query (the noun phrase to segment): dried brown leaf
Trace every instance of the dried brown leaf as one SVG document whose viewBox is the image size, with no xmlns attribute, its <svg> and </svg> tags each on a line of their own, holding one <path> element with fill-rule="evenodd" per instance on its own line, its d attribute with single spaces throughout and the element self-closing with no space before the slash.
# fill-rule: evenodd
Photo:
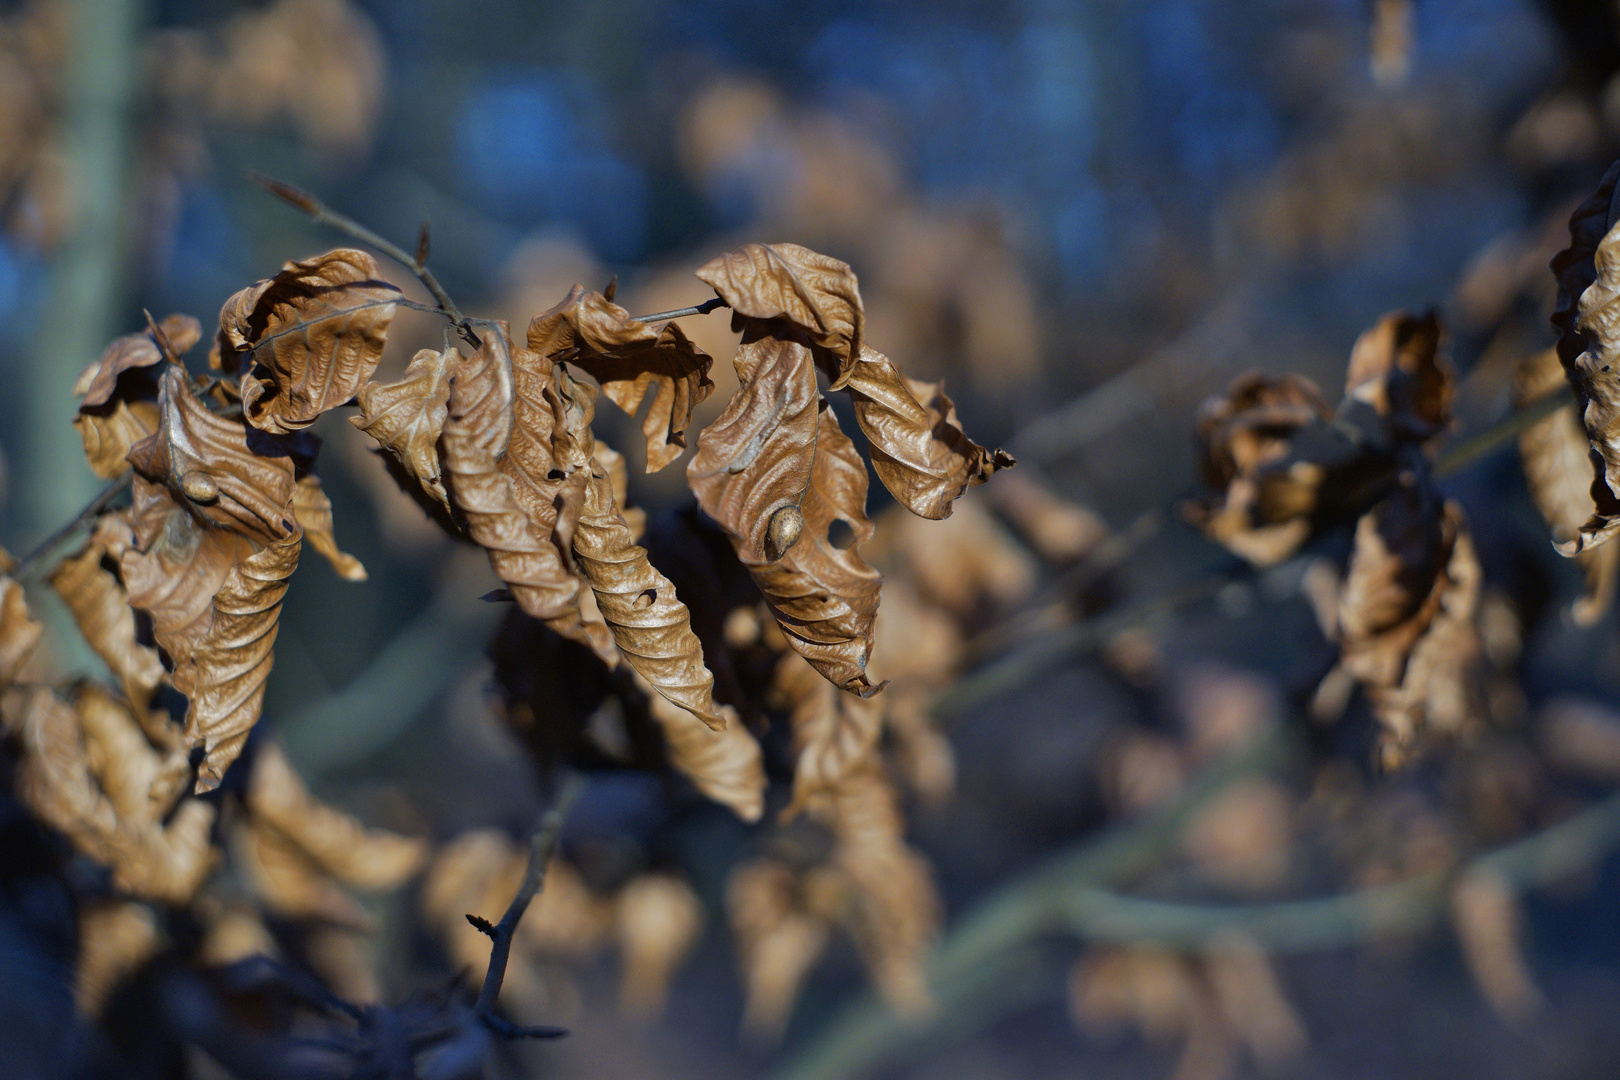
<svg viewBox="0 0 1620 1080">
<path fill-rule="evenodd" d="M 746 1001 L 742 1025 L 744 1032 L 759 1040 L 776 1041 L 785 1029 L 795 1000 L 806 975 L 825 951 L 832 930 L 825 920 L 805 910 L 799 882 L 790 867 L 770 858 L 740 864 L 732 871 L 726 892 L 727 913 L 740 958 Z"/>
<path fill-rule="evenodd" d="M 88 902 L 79 912 L 79 945 L 74 988 L 75 1002 L 80 1012 L 87 1016 L 98 1017 L 112 990 L 159 952 L 161 938 L 155 913 L 145 904 L 113 899 L 105 899 Z"/>
<path fill-rule="evenodd" d="M 119 399 L 97 410 L 81 411 L 73 421 L 80 434 L 89 466 L 100 478 L 111 479 L 121 476 L 130 466 L 128 456 L 135 445 L 150 437 L 157 431 L 160 415 L 157 405 L 151 401 L 126 401 Z"/>
<path fill-rule="evenodd" d="M 79 553 L 63 560 L 48 577 L 51 585 L 66 604 L 87 644 L 102 658 L 120 682 L 128 699 L 140 710 L 144 710 L 166 675 L 157 650 L 138 642 L 133 608 L 121 580 L 107 566 L 117 566 L 119 557 L 131 541 L 129 524 L 122 514 L 108 514 L 99 519 L 91 539 Z"/>
<path fill-rule="evenodd" d="M 166 359 L 152 333 L 148 330 L 116 339 L 110 344 L 101 357 L 82 372 L 74 388 L 74 394 L 81 397 L 80 410 L 106 405 L 115 395 L 125 396 L 129 388 L 120 386 L 122 376 L 127 372 L 156 366 Z M 189 350 L 201 337 L 201 325 L 192 315 L 170 314 L 157 326 L 177 358 Z"/>
<path fill-rule="evenodd" d="M 991 452 L 968 439 L 955 415 L 955 406 L 939 384 L 905 378 L 893 362 L 869 347 L 863 347 L 849 375 L 847 384 L 857 421 L 869 441 L 873 468 L 886 488 L 912 513 L 936 520 L 950 516 L 953 501 L 971 486 L 985 482 L 995 471 L 1014 465 L 1014 459 L 1001 450 Z"/>
<path fill-rule="evenodd" d="M 1374 326 L 1360 335 L 1353 347 L 1347 373 L 1346 398 L 1369 406 L 1383 419 L 1392 439 L 1424 440 L 1440 432 L 1450 421 L 1454 382 L 1453 372 L 1441 353 L 1441 326 L 1433 311 L 1420 316 L 1400 311 L 1384 315 Z"/>
<path fill-rule="evenodd" d="M 657 693 L 638 675 L 636 681 L 648 698 L 648 711 L 661 728 L 670 765 L 688 777 L 705 796 L 729 808 L 746 822 L 758 821 L 763 814 L 766 781 L 761 747 L 730 706 L 715 705 L 724 725 L 718 731 L 690 712 Z"/>
<path fill-rule="evenodd" d="M 673 976 L 698 940 L 704 923 L 702 904 L 689 885 L 675 876 L 654 873 L 641 875 L 629 881 L 617 896 L 615 906 L 615 927 L 623 965 L 620 987 L 620 1008 L 633 1017 L 652 1017 L 662 1011 Z"/>
<path fill-rule="evenodd" d="M 844 387 L 863 348 L 864 310 L 856 277 L 848 264 L 794 244 L 749 244 L 708 262 L 696 272 L 734 310 L 734 325 L 750 319 L 785 323 L 805 335 L 820 351 L 834 390 Z"/>
<path fill-rule="evenodd" d="M 1519 436 L 1519 450 L 1530 493 L 1557 542 L 1569 542 L 1596 511 L 1591 491 L 1592 467 L 1587 437 L 1572 400 L 1569 406 L 1539 420 Z M 1571 617 L 1578 626 L 1592 626 L 1611 605 L 1620 563 L 1620 545 L 1607 544 L 1575 554 L 1585 576 L 1585 594 L 1571 607 Z M 1520 408 L 1568 384 L 1554 350 L 1545 350 L 1524 359 L 1515 376 L 1515 402 Z"/>
<path fill-rule="evenodd" d="M 372 923 L 364 908 L 327 875 L 300 845 L 278 829 L 253 819 L 234 831 L 232 851 L 246 870 L 255 895 L 268 913 L 285 918 L 303 919 L 357 929 L 370 929 Z"/>
<path fill-rule="evenodd" d="M 170 365 L 162 377 L 159 400 L 160 421 L 157 433 L 133 447 L 129 458 L 139 475 L 153 483 L 166 485 L 177 500 L 213 525 L 238 530 L 260 544 L 276 544 L 298 533 L 292 510 L 295 464 L 285 448 L 261 437 L 252 438 L 243 423 L 214 414 L 193 394 L 183 369 Z"/>
<path fill-rule="evenodd" d="M 843 691 L 827 682 L 797 654 L 789 653 L 779 659 L 776 675 L 776 692 L 790 704 L 794 751 L 796 755 L 792 799 L 782 816 L 790 818 L 806 807 L 816 796 L 836 790 L 847 775 L 873 758 L 884 727 L 882 705 Z"/>
<path fill-rule="evenodd" d="M 9 577 L 0 576 L 0 693 L 4 692 L 19 678 L 33 654 L 43 630 L 42 625 L 31 616 L 23 587 Z M 0 565 L 11 566 L 9 556 L 0 550 Z"/>
<path fill-rule="evenodd" d="M 638 321 L 602 295 L 576 285 L 561 303 L 531 321 L 527 337 L 529 348 L 552 360 L 572 362 L 601 383 L 603 394 L 632 416 L 651 392 L 653 399 L 641 426 L 647 441 L 647 472 L 655 472 L 677 459 L 686 446 L 685 431 L 694 408 L 714 389 L 708 375 L 711 358 L 693 344 L 675 322 L 648 324 Z"/>
<path fill-rule="evenodd" d="M 307 427 L 326 411 L 347 402 L 367 382 L 378 364 L 401 291 L 383 279 L 372 256 L 354 249 L 338 249 L 312 259 L 289 263 L 273 278 L 256 283 L 227 300 L 220 314 L 220 341 L 252 364 L 242 376 L 242 400 L 246 419 L 256 427 L 273 434 L 285 434 Z"/>
<path fill-rule="evenodd" d="M 349 418 L 351 424 L 370 435 L 398 460 L 407 472 L 416 477 L 423 491 L 449 510 L 449 498 L 443 483 L 438 444 L 448 413 L 450 367 L 458 352 L 451 346 L 441 351 L 421 350 L 414 357 L 401 380 L 391 383 L 368 382 L 357 391 L 361 414 Z"/>
<path fill-rule="evenodd" d="M 185 725 L 188 745 L 205 747 L 205 755 L 198 769 L 197 790 L 203 792 L 217 787 L 230 763 L 235 760 L 262 709 L 265 682 L 271 668 L 282 600 L 299 556 L 302 541 L 296 532 L 290 540 L 267 547 L 234 565 L 212 601 L 212 619 L 206 633 L 185 660 L 176 666 L 174 685 L 191 699 Z"/>
<path fill-rule="evenodd" d="M 294 518 L 302 530 L 305 540 L 330 563 L 334 571 L 345 580 L 355 582 L 367 580 L 366 571 L 358 559 L 339 550 L 335 539 L 332 506 L 317 475 L 307 474 L 298 479 L 294 492 L 292 507 Z"/>
<path fill-rule="evenodd" d="M 727 720 L 712 700 L 714 676 L 705 665 L 702 645 L 692 629 L 687 608 L 676 596 L 673 584 L 650 563 L 646 551 L 632 542 L 630 529 L 616 508 L 610 482 L 606 476 L 591 477 L 573 538 L 574 555 L 590 584 L 599 610 L 624 660 L 663 697 L 685 709 L 714 729 L 724 728 Z"/>
</svg>

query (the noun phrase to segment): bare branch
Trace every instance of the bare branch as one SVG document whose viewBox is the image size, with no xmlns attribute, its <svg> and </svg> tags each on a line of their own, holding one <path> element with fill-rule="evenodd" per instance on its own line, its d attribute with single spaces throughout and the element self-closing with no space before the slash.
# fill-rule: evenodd
<svg viewBox="0 0 1620 1080">
<path fill-rule="evenodd" d="M 254 172 L 251 178 L 279 198 L 307 214 L 318 223 L 332 226 L 375 248 L 412 272 L 435 299 L 439 311 L 450 321 L 462 338 L 477 349 L 482 343 L 460 310 L 425 263 L 429 237 L 426 223 L 419 237 L 418 255 L 414 258 L 399 247 L 363 225 L 331 209 L 311 195 L 297 188 Z"/>
<path fill-rule="evenodd" d="M 669 320 L 682 317 L 706 314 L 719 308 L 728 306 L 722 298 L 716 297 L 697 305 L 684 308 L 670 310 L 636 317 L 636 321 L 647 323 Z"/>
<path fill-rule="evenodd" d="M 105 488 L 71 520 L 27 553 L 12 569 L 10 576 L 16 579 L 21 579 L 41 568 L 49 555 L 61 544 L 72 537 L 83 527 L 91 522 L 131 485 L 131 474 L 127 473 L 113 481 Z"/>
</svg>

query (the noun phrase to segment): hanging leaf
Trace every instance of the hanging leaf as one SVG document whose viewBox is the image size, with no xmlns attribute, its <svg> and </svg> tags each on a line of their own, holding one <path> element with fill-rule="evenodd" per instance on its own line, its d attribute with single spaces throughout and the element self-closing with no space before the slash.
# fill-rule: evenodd
<svg viewBox="0 0 1620 1080">
<path fill-rule="evenodd" d="M 1529 491 L 1557 543 L 1572 540 L 1595 511 L 1591 490 L 1592 470 L 1588 440 L 1572 399 L 1567 406 L 1540 420 L 1520 434 L 1518 445 Z M 1572 606 L 1570 614 L 1576 625 L 1587 627 L 1596 624 L 1612 602 L 1620 560 L 1620 545 L 1606 544 L 1575 554 L 1585 574 L 1585 594 Z M 1549 349 L 1529 356 L 1520 364 L 1515 377 L 1515 403 L 1519 409 L 1568 385 L 1555 352 Z"/>
<path fill-rule="evenodd" d="M 67 606 L 86 642 L 106 663 L 138 711 L 144 710 L 166 675 L 158 651 L 138 641 L 130 599 L 117 575 L 106 567 L 114 566 L 131 541 L 129 525 L 121 514 L 111 514 L 100 518 L 89 542 L 77 554 L 63 560 L 50 575 L 48 581 Z"/>
<path fill-rule="evenodd" d="M 718 730 L 655 691 L 639 674 L 635 682 L 647 697 L 647 709 L 662 731 L 670 765 L 688 777 L 701 793 L 730 809 L 745 822 L 758 821 L 763 814 L 766 779 L 760 746 L 729 705 L 714 706 L 723 723 Z"/>
<path fill-rule="evenodd" d="M 133 388 L 124 374 L 150 368 L 165 362 L 165 355 L 148 330 L 115 339 L 98 359 L 82 372 L 72 392 L 81 397 L 80 410 L 106 405 L 116 396 L 127 396 Z M 178 358 L 199 341 L 201 333 L 200 323 L 192 315 L 170 314 L 157 327 Z M 155 381 L 148 377 L 138 381 L 150 387 Z"/>
<path fill-rule="evenodd" d="M 326 411 L 347 402 L 369 380 L 381 356 L 400 291 L 382 278 L 374 258 L 355 249 L 338 249 L 304 262 L 289 262 L 276 277 L 257 283 L 229 298 L 220 313 L 220 341 L 249 363 L 241 384 L 244 413 L 250 424 L 271 434 L 285 434 L 307 427 Z"/>
<path fill-rule="evenodd" d="M 1438 317 L 1432 312 L 1419 316 L 1406 312 L 1394 312 L 1386 315 L 1358 337 L 1349 360 L 1345 395 L 1347 401 L 1367 405 L 1381 418 L 1391 441 L 1423 441 L 1439 433 L 1450 423 L 1455 376 L 1440 351 L 1442 332 Z"/>
<path fill-rule="evenodd" d="M 883 728 L 883 710 L 878 704 L 844 692 L 827 682 L 797 654 L 788 653 L 780 659 L 776 673 L 776 692 L 790 704 L 795 760 L 792 801 L 782 813 L 785 819 L 795 816 L 816 796 L 836 789 L 847 775 L 874 757 Z"/>
<path fill-rule="evenodd" d="M 742 1026 L 745 1033 L 758 1041 L 775 1042 L 785 1029 L 802 982 L 825 951 L 831 935 L 831 923 L 809 907 L 803 884 L 792 868 L 775 859 L 767 858 L 738 864 L 731 873 L 726 892 L 727 915 L 739 955 L 745 994 L 745 1005 Z"/>
<path fill-rule="evenodd" d="M 156 403 L 149 401 L 127 401 L 119 399 L 97 410 L 83 410 L 73 419 L 84 446 L 87 463 L 96 474 L 104 479 L 115 479 L 130 468 L 128 457 L 133 447 L 155 433 L 158 427 L 160 415 Z"/>
<path fill-rule="evenodd" d="M 815 346 L 835 390 L 844 387 L 863 348 L 864 311 L 856 277 L 848 264 L 794 244 L 749 244 L 709 262 L 696 272 L 733 310 L 734 329 L 745 320 L 780 322 L 806 335 Z"/>
<path fill-rule="evenodd" d="M 175 499 L 214 525 L 239 531 L 260 544 L 275 544 L 298 532 L 292 511 L 295 463 L 285 447 L 263 437 L 251 439 L 243 423 L 213 414 L 192 392 L 184 370 L 171 365 L 163 374 L 159 395 L 160 423 L 157 432 L 131 449 L 130 460 L 143 479 L 168 486 Z"/>
<path fill-rule="evenodd" d="M 545 397 L 549 381 L 529 365 L 524 370 L 523 422 L 514 423 L 514 367 L 505 334 L 485 329 L 482 346 L 473 356 L 460 358 L 452 372 L 448 417 L 441 440 L 447 485 L 455 506 L 466 516 L 470 535 L 486 552 L 497 576 L 507 585 L 522 610 L 564 636 L 590 646 L 611 665 L 617 657 L 605 627 L 584 625 L 580 609 L 581 578 L 566 564 L 553 533 L 564 508 L 577 517 L 561 484 L 553 479 L 552 433 L 561 404 L 552 392 L 550 401 Z"/>
<path fill-rule="evenodd" d="M 199 794 L 217 787 L 230 763 L 236 759 L 261 711 L 266 680 L 273 663 L 273 648 L 287 582 L 298 562 L 301 539 L 296 533 L 289 540 L 265 548 L 235 564 L 212 601 L 213 614 L 208 630 L 185 661 L 176 666 L 174 685 L 191 699 L 186 719 L 187 745 L 205 749 L 196 784 Z"/>
<path fill-rule="evenodd" d="M 443 481 L 438 444 L 448 413 L 449 369 L 458 352 L 451 346 L 441 351 L 423 349 L 414 356 L 402 379 L 393 383 L 369 382 L 357 391 L 361 414 L 349 418 L 351 424 L 375 438 L 418 482 L 421 488 L 448 511 L 450 502 Z"/>
<path fill-rule="evenodd" d="M 687 467 L 688 482 L 703 509 L 733 537 L 739 558 L 750 565 L 779 559 L 782 553 L 767 542 L 772 521 L 786 506 L 800 509 L 817 453 L 818 396 L 814 366 L 809 350 L 796 341 L 770 336 L 755 336 L 761 328 L 753 326 L 745 336 L 735 362 L 741 386 L 719 417 L 700 433 L 697 452 Z"/>
<path fill-rule="evenodd" d="M 905 378 L 888 358 L 864 346 L 847 380 L 857 422 L 869 441 L 873 466 L 884 486 L 911 512 L 925 518 L 940 519 L 950 516 L 952 502 L 970 486 L 983 483 L 997 470 L 1013 466 L 1014 458 L 999 449 L 992 453 L 967 438 L 955 414 L 955 406 L 938 385 Z"/>
<path fill-rule="evenodd" d="M 366 571 L 358 559 L 339 550 L 335 541 L 332 506 L 317 475 L 307 474 L 298 479 L 294 492 L 292 507 L 294 519 L 301 528 L 306 541 L 329 562 L 339 577 L 352 582 L 364 581 L 367 577 Z"/>
<path fill-rule="evenodd" d="M 670 874 L 653 873 L 639 875 L 626 884 L 614 900 L 615 933 L 621 954 L 623 971 L 620 986 L 620 1007 L 631 1017 L 653 1017 L 662 1011 L 674 975 L 698 941 L 704 924 L 702 903 L 686 882 Z"/>
<path fill-rule="evenodd" d="M 152 369 L 164 361 L 164 355 L 149 331 L 116 339 L 98 360 L 84 370 L 73 391 L 82 397 L 74 423 L 81 436 L 90 468 L 107 480 L 122 475 L 129 467 L 127 456 L 134 445 L 156 432 L 159 423 L 158 394 L 158 373 Z M 159 326 L 177 355 L 189 349 L 200 337 L 200 327 L 194 317 L 170 314 Z"/>
<path fill-rule="evenodd" d="M 1572 371 L 1577 358 L 1589 348 L 1588 340 L 1578 323 L 1580 316 L 1579 300 L 1598 275 L 1595 257 L 1598 248 L 1614 224 L 1613 203 L 1616 184 L 1620 177 L 1620 160 L 1606 171 L 1594 193 L 1577 206 L 1569 220 L 1570 245 L 1552 258 L 1550 268 L 1558 284 L 1554 310 L 1550 320 L 1559 333 L 1556 349 L 1560 361 L 1566 372 Z"/>
<path fill-rule="evenodd" d="M 43 630 L 42 625 L 31 616 L 23 587 L 10 577 L 0 576 L 0 693 L 4 693 L 21 675 L 33 654 Z M 0 567 L 8 568 L 12 565 L 8 555 L 0 550 Z"/>
<path fill-rule="evenodd" d="M 574 536 L 574 554 L 589 582 L 599 609 L 624 660 L 660 694 L 718 731 L 727 721 L 712 699 L 713 675 L 705 665 L 702 645 L 692 630 L 686 606 L 676 596 L 673 584 L 650 564 L 646 551 L 632 542 L 630 530 L 615 506 L 609 480 L 603 475 L 589 480 L 583 509 Z"/>
<path fill-rule="evenodd" d="M 644 324 L 600 294 L 577 285 L 561 303 L 531 321 L 527 335 L 529 348 L 548 358 L 575 364 L 601 383 L 603 394 L 632 416 L 651 393 L 652 401 L 642 426 L 647 443 L 647 473 L 655 472 L 677 459 L 686 445 L 685 432 L 694 408 L 714 389 L 707 372 L 713 360 L 691 342 L 675 322 Z"/>
</svg>

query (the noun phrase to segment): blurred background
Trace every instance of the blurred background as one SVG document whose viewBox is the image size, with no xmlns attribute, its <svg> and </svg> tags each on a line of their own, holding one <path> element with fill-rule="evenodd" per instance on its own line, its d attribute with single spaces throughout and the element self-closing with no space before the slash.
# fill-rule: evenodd
<svg viewBox="0 0 1620 1080">
<path fill-rule="evenodd" d="M 1620 781 L 1620 661 L 1613 618 L 1579 631 L 1562 616 L 1580 575 L 1551 551 L 1509 442 L 1444 482 L 1469 511 L 1501 633 L 1491 640 L 1505 734 L 1460 758 L 1387 778 L 1370 769 L 1365 709 L 1326 729 L 1301 712 L 1332 657 L 1303 590 L 1308 558 L 1113 630 L 1107 615 L 1206 578 L 1226 557 L 1178 521 L 1173 504 L 1197 486 L 1193 415 L 1242 371 L 1302 372 L 1335 394 L 1352 341 L 1390 309 L 1440 310 L 1460 383 L 1459 430 L 1481 430 L 1510 410 L 1516 362 L 1551 342 L 1549 257 L 1565 243 L 1564 220 L 1620 151 L 1620 7 L 1597 0 L 1138 0 L 958 2 L 280 0 L 244 3 L 37 0 L 0 5 L 0 542 L 25 552 L 97 493 L 71 424 L 74 380 L 110 339 L 173 311 L 211 321 L 224 298 L 283 263 L 343 243 L 249 181 L 255 171 L 295 184 L 405 246 L 431 221 L 433 268 L 463 308 L 521 326 L 581 281 L 640 314 L 706 299 L 692 269 L 746 240 L 798 242 L 848 261 L 860 276 L 872 341 L 916 377 L 945 380 L 969 433 L 1014 452 L 1029 488 L 984 489 L 935 551 L 886 518 L 879 535 L 892 567 L 952 617 L 968 690 L 944 722 L 956 765 L 954 793 L 917 801 L 911 835 L 938 875 L 946 929 L 1041 866 L 1175 799 L 1202 767 L 1255 731 L 1285 729 L 1287 752 L 1201 809 L 1167 858 L 1130 878 L 1135 893 L 1195 904 L 1262 904 L 1391 882 L 1536 833 Z M 839 942 L 807 978 L 776 1040 L 738 1037 L 744 995 L 724 911 L 728 870 L 759 838 L 716 806 L 668 806 L 657 780 L 628 774 L 596 781 L 568 834 L 589 887 L 608 892 L 647 866 L 677 867 L 702 904 L 704 929 L 655 1018 L 621 1012 L 612 951 L 537 959 L 545 1019 L 571 1028 L 569 1039 L 523 1052 L 513 1076 L 854 1076 L 850 1007 L 882 1075 L 938 1077 L 1594 1077 L 1620 1067 L 1620 864 L 1599 841 L 1545 889 L 1438 900 L 1390 932 L 1337 928 L 1224 958 L 1037 931 L 936 1024 L 877 1036 L 858 955 Z M 371 575 L 354 585 L 307 558 L 289 595 L 265 714 L 313 790 L 373 823 L 446 841 L 473 827 L 524 833 L 539 806 L 530 765 L 494 716 L 485 648 L 504 612 L 475 598 L 495 584 L 480 556 L 440 535 L 340 418 L 320 425 L 339 538 Z M 445 957 L 400 897 L 373 902 L 373 956 L 400 995 Z M 643 476 L 635 422 L 603 404 L 598 430 L 631 458 L 630 497 L 654 518 L 690 502 L 679 467 Z M 709 420 L 725 400 L 732 344 L 723 314 L 682 324 L 717 360 Z M 1043 633 L 1101 619 L 1089 652 L 1022 663 Z M 441 339 L 434 319 L 401 312 L 383 372 Z M 1031 498 L 1064 524 L 1043 538 Z M 1344 536 L 1311 553 L 1343 557 Z"/>
</svg>

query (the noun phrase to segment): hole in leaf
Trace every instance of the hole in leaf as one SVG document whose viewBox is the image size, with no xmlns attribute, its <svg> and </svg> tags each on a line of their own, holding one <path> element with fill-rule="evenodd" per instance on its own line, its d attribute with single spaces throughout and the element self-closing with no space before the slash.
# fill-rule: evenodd
<svg viewBox="0 0 1620 1080">
<path fill-rule="evenodd" d="M 834 547 L 840 550 L 847 550 L 855 543 L 856 537 L 852 524 L 841 518 L 835 518 L 828 527 L 828 542 Z"/>
<path fill-rule="evenodd" d="M 644 610 L 652 606 L 657 601 L 657 593 L 656 589 L 647 589 L 640 593 L 633 602 L 633 607 L 638 610 Z"/>
</svg>

